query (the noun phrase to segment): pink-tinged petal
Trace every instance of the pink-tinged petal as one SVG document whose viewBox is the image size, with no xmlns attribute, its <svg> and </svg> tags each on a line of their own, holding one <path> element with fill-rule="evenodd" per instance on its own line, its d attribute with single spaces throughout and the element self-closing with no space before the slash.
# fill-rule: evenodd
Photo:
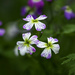
<svg viewBox="0 0 75 75">
<path fill-rule="evenodd" d="M 30 22 L 26 24 L 23 26 L 24 29 L 29 30 L 33 27 L 33 24 Z"/>
<path fill-rule="evenodd" d="M 23 40 L 28 39 L 29 39 L 29 38 L 31 35 L 31 33 L 30 32 L 22 34 Z"/>
<path fill-rule="evenodd" d="M 47 18 L 47 16 L 46 15 L 42 15 L 38 17 L 37 20 L 43 20 Z"/>
<path fill-rule="evenodd" d="M 51 57 L 51 49 L 45 48 L 43 52 L 41 53 L 41 57 L 46 57 L 44 58 L 50 59 Z"/>
<path fill-rule="evenodd" d="M 47 47 L 47 43 L 39 41 L 37 45 L 37 47 L 42 48 L 46 48 Z"/>
<path fill-rule="evenodd" d="M 33 19 L 32 15 L 27 15 L 27 17 L 22 19 L 25 21 L 31 21 Z"/>
<path fill-rule="evenodd" d="M 60 48 L 59 44 L 53 44 L 53 48 L 52 49 L 56 55 L 58 53 Z"/>
<path fill-rule="evenodd" d="M 37 31 L 41 31 L 41 30 L 46 28 L 46 25 L 44 23 L 38 22 L 39 23 L 35 23 L 35 27 Z"/>
<path fill-rule="evenodd" d="M 38 42 L 39 42 L 37 38 L 39 37 L 37 35 L 33 35 L 30 39 L 31 40 L 31 44 L 38 44 Z"/>
<path fill-rule="evenodd" d="M 48 40 L 48 42 L 54 43 L 58 42 L 58 39 L 50 37 L 51 38 L 47 38 Z"/>
<path fill-rule="evenodd" d="M 4 29 L 0 29 L 0 36 L 3 36 L 5 34 L 5 30 Z"/>
</svg>

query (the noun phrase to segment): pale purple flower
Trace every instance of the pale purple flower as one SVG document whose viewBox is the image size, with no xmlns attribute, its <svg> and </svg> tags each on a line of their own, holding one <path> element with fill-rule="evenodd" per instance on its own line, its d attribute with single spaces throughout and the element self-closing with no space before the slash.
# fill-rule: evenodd
<svg viewBox="0 0 75 75">
<path fill-rule="evenodd" d="M 28 21 L 28 23 L 26 23 L 23 27 L 24 29 L 29 30 L 34 26 L 32 25 L 35 25 L 35 29 L 38 31 L 42 31 L 41 30 L 46 28 L 46 25 L 38 20 L 43 20 L 47 18 L 47 16 L 46 15 L 42 15 L 35 19 L 34 19 L 32 15 L 29 15 L 25 18 L 23 18 L 24 21 Z"/>
<path fill-rule="evenodd" d="M 36 44 L 38 43 L 38 39 L 36 38 L 39 38 L 35 35 L 34 35 L 31 37 L 30 38 L 31 34 L 29 31 L 28 33 L 22 34 L 23 40 L 25 41 L 19 41 L 17 42 L 18 48 L 20 52 L 21 55 L 25 55 L 27 53 L 31 54 L 37 50 L 31 45 Z"/>
<path fill-rule="evenodd" d="M 25 14 L 31 9 L 27 6 L 23 6 L 21 9 L 21 16 L 25 16 Z"/>
<path fill-rule="evenodd" d="M 2 21 L 0 21 L 0 27 L 2 25 Z"/>
<path fill-rule="evenodd" d="M 73 18 L 75 18 L 75 14 L 69 6 L 65 6 L 61 9 L 64 10 L 64 15 L 67 20 L 69 20 Z"/>
<path fill-rule="evenodd" d="M 3 36 L 5 34 L 5 30 L 2 28 L 0 28 L 0 36 Z M 2 21 L 0 21 L 0 27 L 2 25 Z"/>
<path fill-rule="evenodd" d="M 31 8 L 36 7 L 37 8 L 45 6 L 44 5 L 44 4 L 43 0 L 28 0 L 28 4 Z"/>
<path fill-rule="evenodd" d="M 43 52 L 42 51 L 41 56 L 47 58 L 47 59 L 51 58 L 52 54 L 51 51 L 52 49 L 54 53 L 57 54 L 58 53 L 60 48 L 59 44 L 53 44 L 59 41 L 55 38 L 55 39 L 51 37 L 50 38 L 46 38 L 48 39 L 48 43 L 43 42 L 39 41 L 37 45 L 37 47 L 41 48 L 45 48 Z"/>
<path fill-rule="evenodd" d="M 5 34 L 5 30 L 1 28 L 0 29 L 0 36 L 3 36 Z"/>
</svg>

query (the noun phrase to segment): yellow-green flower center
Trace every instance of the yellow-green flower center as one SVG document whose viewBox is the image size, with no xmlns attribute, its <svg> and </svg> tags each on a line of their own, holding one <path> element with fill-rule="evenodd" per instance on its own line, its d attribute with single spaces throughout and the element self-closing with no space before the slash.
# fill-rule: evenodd
<svg viewBox="0 0 75 75">
<path fill-rule="evenodd" d="M 28 39 L 25 39 L 25 41 L 24 45 L 30 46 L 28 45 L 32 42 Z"/>
<path fill-rule="evenodd" d="M 68 6 L 67 5 L 66 10 L 67 12 L 71 12 L 72 11 L 70 7 Z"/>
<path fill-rule="evenodd" d="M 33 22 L 31 23 L 37 23 L 39 21 L 36 19 L 31 21 Z"/>
<path fill-rule="evenodd" d="M 49 41 L 47 45 L 46 43 L 47 48 L 52 48 L 53 46 L 54 45 L 50 42 Z"/>
</svg>

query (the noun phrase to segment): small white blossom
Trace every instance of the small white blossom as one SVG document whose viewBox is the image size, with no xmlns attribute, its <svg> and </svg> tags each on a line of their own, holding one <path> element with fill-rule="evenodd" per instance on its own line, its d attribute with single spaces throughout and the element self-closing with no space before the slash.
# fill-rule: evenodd
<svg viewBox="0 0 75 75">
<path fill-rule="evenodd" d="M 37 50 L 31 45 L 33 44 L 37 44 L 38 42 L 37 38 L 39 38 L 35 35 L 34 35 L 31 37 L 30 38 L 31 34 L 30 32 L 28 33 L 22 34 L 23 40 L 25 41 L 19 41 L 17 42 L 18 48 L 20 52 L 21 55 L 25 55 L 25 53 L 30 53 L 31 54 Z"/>
<path fill-rule="evenodd" d="M 41 56 L 47 58 L 47 59 L 51 58 L 52 53 L 51 52 L 52 49 L 54 53 L 57 54 L 58 53 L 60 48 L 59 44 L 53 44 L 59 41 L 55 38 L 54 40 L 51 36 L 50 38 L 46 38 L 48 39 L 48 43 L 43 42 L 39 41 L 37 45 L 37 47 L 41 48 L 45 48 L 43 52 L 42 51 Z"/>
<path fill-rule="evenodd" d="M 41 31 L 41 30 L 46 28 L 46 25 L 38 20 L 43 20 L 47 18 L 47 16 L 46 15 L 42 15 L 35 19 L 31 16 L 33 15 L 29 15 L 25 18 L 23 18 L 24 21 L 28 21 L 28 23 L 26 23 L 23 27 L 24 29 L 29 30 L 33 27 L 34 24 L 37 31 Z"/>
</svg>

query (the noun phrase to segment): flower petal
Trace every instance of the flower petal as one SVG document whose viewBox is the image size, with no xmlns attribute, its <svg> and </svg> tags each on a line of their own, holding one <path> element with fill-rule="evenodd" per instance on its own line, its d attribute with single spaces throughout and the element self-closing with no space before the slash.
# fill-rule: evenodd
<svg viewBox="0 0 75 75">
<path fill-rule="evenodd" d="M 31 35 L 31 33 L 30 32 L 22 34 L 23 40 L 28 39 L 29 39 L 29 38 Z"/>
<path fill-rule="evenodd" d="M 26 46 L 22 46 L 21 48 L 20 46 L 20 53 L 22 56 L 26 54 L 24 53 L 27 53 L 27 49 Z"/>
<path fill-rule="evenodd" d="M 46 15 L 42 15 L 38 17 L 37 20 L 43 20 L 47 18 L 47 16 Z"/>
<path fill-rule="evenodd" d="M 15 55 L 18 56 L 19 55 L 18 51 L 18 47 L 16 46 L 14 50 Z"/>
<path fill-rule="evenodd" d="M 4 29 L 0 29 L 0 36 L 3 36 L 5 32 L 5 30 Z"/>
<path fill-rule="evenodd" d="M 23 27 L 24 29 L 29 30 L 33 27 L 33 25 L 30 21 L 29 23 L 26 23 Z"/>
<path fill-rule="evenodd" d="M 51 58 L 51 49 L 47 48 L 45 48 L 43 52 L 42 51 L 41 56 L 46 58 L 49 59 Z"/>
<path fill-rule="evenodd" d="M 17 45 L 23 45 L 25 43 L 23 41 L 19 41 L 18 40 Z"/>
<path fill-rule="evenodd" d="M 25 21 L 31 21 L 33 19 L 32 15 L 27 15 L 27 17 L 22 19 Z"/>
<path fill-rule="evenodd" d="M 69 20 L 71 19 L 71 16 L 72 12 L 69 12 L 65 11 L 64 14 L 66 19 Z"/>
<path fill-rule="evenodd" d="M 52 49 L 56 55 L 58 53 L 60 48 L 59 44 L 53 44 L 53 48 Z"/>
<path fill-rule="evenodd" d="M 35 22 L 35 27 L 37 31 L 41 31 L 41 29 L 45 29 L 46 27 L 46 25 L 44 23 L 40 22 L 36 23 Z"/>
<path fill-rule="evenodd" d="M 43 48 L 47 47 L 47 43 L 39 41 L 37 45 L 37 47 L 42 48 Z"/>
<path fill-rule="evenodd" d="M 58 39 L 50 37 L 51 38 L 46 38 L 48 39 L 48 43 L 49 42 L 55 43 L 58 42 Z"/>
<path fill-rule="evenodd" d="M 31 44 L 38 44 L 38 38 L 37 40 L 38 36 L 37 35 L 33 35 L 30 39 L 31 40 Z"/>
<path fill-rule="evenodd" d="M 36 49 L 32 46 L 30 45 L 27 51 L 29 51 L 27 52 L 31 54 L 29 55 L 32 55 L 34 51 L 35 53 L 36 51 Z"/>
</svg>

